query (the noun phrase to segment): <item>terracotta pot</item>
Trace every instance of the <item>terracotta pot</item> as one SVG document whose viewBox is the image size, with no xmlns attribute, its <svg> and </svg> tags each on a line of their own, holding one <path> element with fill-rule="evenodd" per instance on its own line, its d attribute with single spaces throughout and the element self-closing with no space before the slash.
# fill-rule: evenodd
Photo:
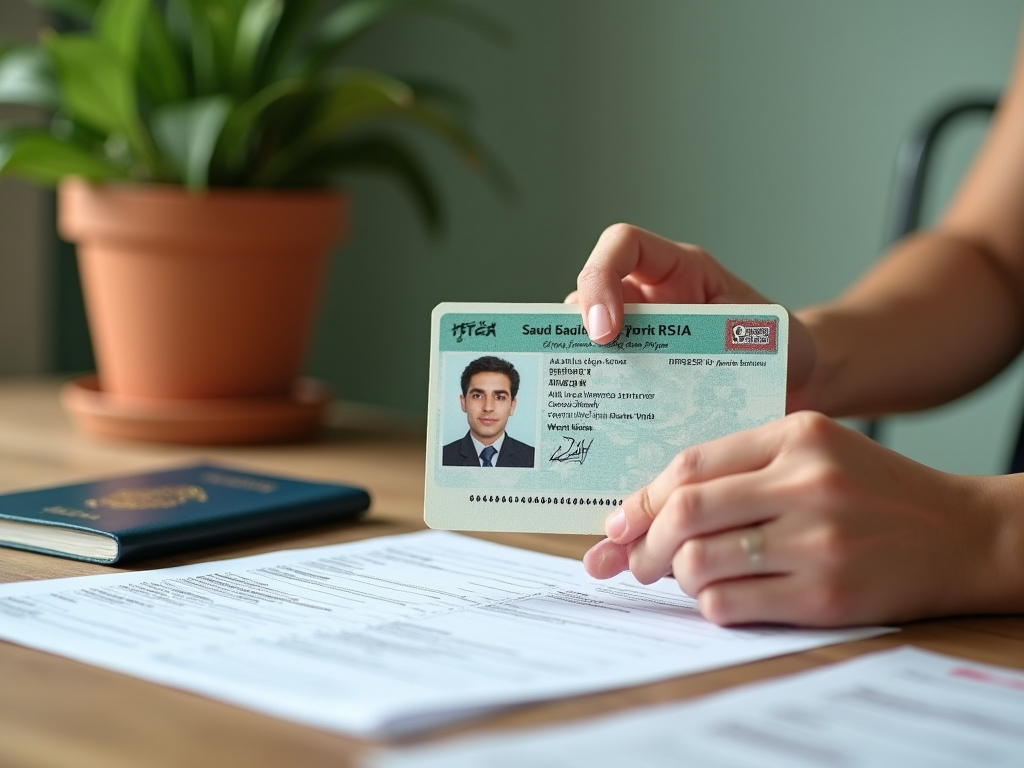
<svg viewBox="0 0 1024 768">
<path fill-rule="evenodd" d="M 334 192 L 218 190 L 195 196 L 178 187 L 150 185 L 92 185 L 80 180 L 67 180 L 59 189 L 59 230 L 66 239 L 76 242 L 87 314 L 97 362 L 100 389 L 110 397 L 188 399 L 287 396 L 301 371 L 330 247 L 342 234 L 346 210 L 344 197 Z"/>
</svg>

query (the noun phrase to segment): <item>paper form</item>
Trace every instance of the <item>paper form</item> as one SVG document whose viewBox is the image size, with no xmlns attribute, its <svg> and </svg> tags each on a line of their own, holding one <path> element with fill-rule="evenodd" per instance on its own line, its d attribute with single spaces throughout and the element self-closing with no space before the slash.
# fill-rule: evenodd
<svg viewBox="0 0 1024 768">
<path fill-rule="evenodd" d="M 750 766 L 765 768 L 851 768 L 885 766 L 941 768 L 1018 767 L 1024 764 L 1024 673 L 905 647 L 875 654 L 769 682 L 750 685 L 687 703 L 661 706 L 562 727 L 476 739 L 405 751 L 379 754 L 370 761 L 374 768 L 502 768 L 527 765 L 533 768 L 599 768 L 603 766 L 641 765 L 650 768 Z"/>
<path fill-rule="evenodd" d="M 879 634 L 886 628 L 820 631 L 779 628 L 724 629 L 705 621 L 673 581 L 644 588 L 626 575 L 602 583 L 589 579 L 578 562 L 444 532 L 429 531 L 152 571 L 0 585 L 0 638 L 311 725 L 369 737 L 410 733 L 503 706 L 632 685 Z"/>
</svg>

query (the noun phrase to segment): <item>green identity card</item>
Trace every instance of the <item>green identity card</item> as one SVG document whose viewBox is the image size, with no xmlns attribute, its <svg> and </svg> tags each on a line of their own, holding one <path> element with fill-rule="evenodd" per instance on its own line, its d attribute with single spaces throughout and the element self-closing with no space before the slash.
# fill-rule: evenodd
<svg viewBox="0 0 1024 768">
<path fill-rule="evenodd" d="M 432 319 L 424 519 L 432 529 L 601 534 L 606 517 L 630 494 L 649 482 L 683 449 L 782 417 L 785 411 L 788 314 L 778 305 L 626 305 L 622 332 L 606 346 L 590 342 L 576 305 L 445 303 L 434 308 Z"/>
</svg>

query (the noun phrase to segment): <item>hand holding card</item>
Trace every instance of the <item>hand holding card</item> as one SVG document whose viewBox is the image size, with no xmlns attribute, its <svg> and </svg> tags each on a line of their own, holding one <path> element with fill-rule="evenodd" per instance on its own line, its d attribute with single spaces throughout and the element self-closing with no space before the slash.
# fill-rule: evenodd
<svg viewBox="0 0 1024 768">
<path fill-rule="evenodd" d="M 630 493 L 650 481 L 681 449 L 782 417 L 785 407 L 788 314 L 777 305 L 627 305 L 622 332 L 605 346 L 591 343 L 575 306 L 560 304 L 441 304 L 433 312 L 424 518 L 431 528 L 602 534 L 606 516 Z"/>
</svg>

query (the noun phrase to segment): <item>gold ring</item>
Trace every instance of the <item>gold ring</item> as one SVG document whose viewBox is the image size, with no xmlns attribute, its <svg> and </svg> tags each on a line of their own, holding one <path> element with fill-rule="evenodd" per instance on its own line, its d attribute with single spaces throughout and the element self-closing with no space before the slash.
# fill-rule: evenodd
<svg viewBox="0 0 1024 768">
<path fill-rule="evenodd" d="M 760 527 L 754 527 L 746 530 L 740 537 L 740 547 L 747 557 L 749 567 L 752 572 L 761 572 L 764 568 L 763 534 Z"/>
</svg>

